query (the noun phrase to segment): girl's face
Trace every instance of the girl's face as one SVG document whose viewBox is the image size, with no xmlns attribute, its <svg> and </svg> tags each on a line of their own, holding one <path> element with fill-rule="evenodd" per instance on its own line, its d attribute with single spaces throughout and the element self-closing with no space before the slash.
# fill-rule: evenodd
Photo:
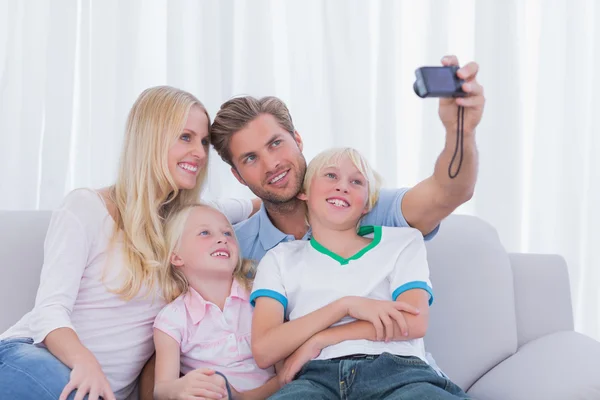
<svg viewBox="0 0 600 400">
<path fill-rule="evenodd" d="M 317 221 L 337 228 L 348 229 L 355 227 L 361 216 L 367 212 L 368 190 L 368 181 L 348 157 L 342 157 L 337 165 L 324 168 L 314 174 L 309 190 L 309 196 L 302 195 L 301 199 L 306 200 L 311 220 Z"/>
<path fill-rule="evenodd" d="M 233 230 L 229 222 L 223 214 L 216 210 L 208 207 L 194 207 L 191 211 L 185 225 L 182 235 L 179 248 L 171 257 L 172 264 L 180 268 L 186 277 L 192 275 L 190 274 L 217 277 L 231 277 L 233 272 L 237 265 L 239 254 L 239 248 L 234 236 Z"/>
<path fill-rule="evenodd" d="M 169 171 L 179 189 L 193 189 L 196 185 L 199 172 L 206 167 L 209 142 L 208 132 L 209 128 L 208 119 L 206 113 L 197 105 L 191 107 L 185 126 L 183 130 L 175 142 L 170 148 L 168 154 L 168 163 Z"/>
</svg>

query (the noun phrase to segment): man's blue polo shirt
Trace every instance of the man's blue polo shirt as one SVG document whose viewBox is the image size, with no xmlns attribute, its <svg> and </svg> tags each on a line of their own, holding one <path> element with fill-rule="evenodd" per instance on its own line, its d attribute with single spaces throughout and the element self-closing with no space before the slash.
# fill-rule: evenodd
<svg viewBox="0 0 600 400">
<path fill-rule="evenodd" d="M 295 240 L 294 235 L 287 235 L 274 226 L 269 218 L 263 204 L 259 211 L 250 218 L 235 225 L 235 230 L 240 246 L 242 257 L 259 262 L 268 250 L 280 243 Z M 366 225 L 396 227 L 410 227 L 402 214 L 400 205 L 408 187 L 399 189 L 382 189 L 375 207 L 362 219 L 361 225 Z M 433 238 L 439 229 L 439 224 L 433 231 L 425 236 L 425 241 Z M 304 241 L 310 238 L 311 231 L 310 228 L 303 238 Z"/>
</svg>

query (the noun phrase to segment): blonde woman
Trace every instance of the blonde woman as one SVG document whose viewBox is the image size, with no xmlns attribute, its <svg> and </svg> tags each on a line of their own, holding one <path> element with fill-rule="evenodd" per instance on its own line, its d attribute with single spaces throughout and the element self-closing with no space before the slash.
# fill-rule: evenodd
<svg viewBox="0 0 600 400">
<path fill-rule="evenodd" d="M 0 399 L 83 399 L 86 394 L 90 400 L 125 399 L 133 392 L 138 376 L 154 351 L 152 326 L 156 316 L 165 303 L 161 293 L 159 260 L 164 259 L 166 252 L 163 235 L 163 221 L 171 210 L 184 204 L 197 201 L 206 175 L 209 140 L 209 116 L 201 102 L 189 93 L 170 87 L 155 87 L 146 90 L 140 95 L 129 113 L 118 175 L 115 185 L 101 190 L 79 189 L 68 194 L 62 204 L 53 214 L 46 237 L 42 272 L 34 308 L 0 337 Z M 234 222 L 246 218 L 250 213 L 253 204 L 231 201 L 225 204 L 224 211 Z"/>
</svg>

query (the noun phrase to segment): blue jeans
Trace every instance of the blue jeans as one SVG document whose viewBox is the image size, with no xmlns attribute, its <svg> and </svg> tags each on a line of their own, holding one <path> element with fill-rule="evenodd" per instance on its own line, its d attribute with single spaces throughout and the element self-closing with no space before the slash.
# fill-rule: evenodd
<svg viewBox="0 0 600 400">
<path fill-rule="evenodd" d="M 57 400 L 70 379 L 70 369 L 43 347 L 34 345 L 32 338 L 12 338 L 0 341 L 0 399 L 30 400 Z M 68 398 L 70 400 L 74 399 L 76 391 L 72 391 Z"/>
<path fill-rule="evenodd" d="M 379 356 L 348 357 L 332 360 L 315 360 L 308 363 L 304 366 L 294 380 L 269 399 L 338 399 L 347 400 L 354 399 L 358 400 L 375 399 L 416 399 L 420 400 L 469 399 L 465 392 L 445 377 L 440 376 L 434 369 L 417 357 L 403 357 L 385 353 Z"/>
</svg>

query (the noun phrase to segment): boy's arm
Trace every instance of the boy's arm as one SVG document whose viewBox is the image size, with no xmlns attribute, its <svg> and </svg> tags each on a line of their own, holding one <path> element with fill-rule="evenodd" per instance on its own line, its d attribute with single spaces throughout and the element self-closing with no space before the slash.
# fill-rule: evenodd
<svg viewBox="0 0 600 400">
<path fill-rule="evenodd" d="M 396 301 L 402 302 L 413 306 L 421 312 L 415 314 L 400 311 L 406 324 L 406 329 L 401 328 L 400 323 L 394 323 L 393 332 L 390 337 L 386 337 L 386 341 L 402 341 L 415 339 L 424 337 L 428 326 L 429 310 L 429 294 L 421 289 L 412 289 L 399 296 Z M 348 340 L 359 340 L 364 339 L 374 341 L 378 341 L 376 331 L 372 323 L 365 321 L 355 321 L 350 323 L 328 328 L 314 335 L 316 343 L 323 348 Z"/>
<path fill-rule="evenodd" d="M 280 266 L 285 263 L 285 253 L 278 254 L 284 250 L 275 248 L 265 255 L 258 266 L 250 299 L 254 306 L 251 337 L 252 354 L 258 366 L 265 369 L 286 358 L 309 338 L 337 322 L 348 314 L 348 306 L 344 300 L 335 301 L 325 307 L 292 321 L 284 323 L 285 311 L 287 305 L 286 290 Z"/>
<path fill-rule="evenodd" d="M 258 367 L 265 369 L 286 358 L 312 336 L 339 321 L 348 314 L 347 300 L 343 299 L 337 300 L 322 308 L 295 320 L 284 323 L 284 306 L 278 301 L 269 297 L 260 297 L 255 300 L 255 306 L 252 323 L 252 352 Z"/>
<path fill-rule="evenodd" d="M 324 348 L 349 340 L 359 340 L 363 339 L 375 341 L 380 340 L 372 323 L 365 321 L 356 321 L 349 323 L 328 328 L 316 334 L 309 339 L 286 360 L 280 374 L 280 383 L 285 384 L 290 383 L 305 363 L 317 357 Z M 423 337 L 427 329 L 429 310 L 429 293 L 419 289 L 415 289 L 404 292 L 396 301 L 412 305 L 421 312 L 415 314 L 401 311 L 409 330 L 401 330 L 399 323 L 393 323 L 393 333 L 390 340 L 395 341 L 409 340 Z"/>
<path fill-rule="evenodd" d="M 419 310 L 410 304 L 400 300 L 396 302 L 375 300 L 361 297 L 348 296 L 335 301 L 324 307 L 297 319 L 284 323 L 284 309 L 282 304 L 273 298 L 261 297 L 257 299 L 252 322 L 252 354 L 260 368 L 267 368 L 286 358 L 313 336 L 339 321 L 347 315 L 371 325 L 376 338 L 383 338 L 386 330 L 393 330 L 394 320 L 397 324 L 402 315 L 401 311 L 418 314 Z M 354 335 L 348 329 L 348 334 Z"/>
</svg>

